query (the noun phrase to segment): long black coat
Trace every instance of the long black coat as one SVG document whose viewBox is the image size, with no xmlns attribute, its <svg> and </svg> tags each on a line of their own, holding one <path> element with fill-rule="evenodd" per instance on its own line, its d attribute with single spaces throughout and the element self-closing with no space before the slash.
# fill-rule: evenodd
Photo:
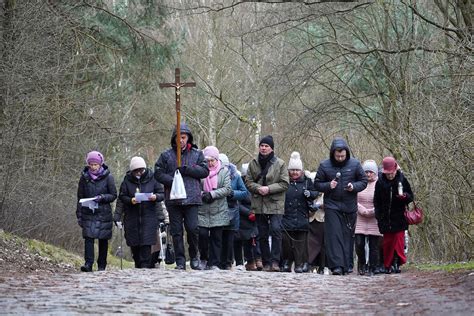
<svg viewBox="0 0 474 316">
<path fill-rule="evenodd" d="M 112 209 L 110 204 L 117 198 L 117 191 L 115 185 L 114 179 L 106 165 L 101 165 L 104 169 L 103 173 L 95 180 L 91 178 L 88 172 L 88 167 L 85 167 L 79 181 L 77 196 L 77 201 L 76 216 L 79 224 L 82 228 L 82 236 L 97 239 L 110 239 L 112 236 Z M 80 199 L 85 198 L 90 198 L 100 196 L 100 199 L 98 208 L 94 210 L 82 206 L 79 202 Z"/>
<path fill-rule="evenodd" d="M 406 230 L 408 225 L 404 216 L 404 212 L 408 204 L 414 200 L 412 189 L 408 181 L 398 169 L 396 176 L 393 180 L 388 180 L 384 174 L 379 174 L 378 180 L 375 186 L 374 201 L 375 215 L 377 219 L 379 230 L 382 233 L 392 233 Z M 398 192 L 398 183 L 402 181 L 403 191 L 408 197 L 404 200 L 397 198 Z"/>
<path fill-rule="evenodd" d="M 178 200 L 171 200 L 169 199 L 175 171 L 178 167 L 177 162 L 176 145 L 175 140 L 177 131 L 173 131 L 171 139 L 171 148 L 163 152 L 155 164 L 155 179 L 164 185 L 165 191 L 165 202 L 167 206 L 194 205 L 202 205 L 200 180 L 206 178 L 209 174 L 209 170 L 202 151 L 198 150 L 196 146 L 192 144 L 193 138 L 190 130 L 183 124 L 180 132 L 188 134 L 188 141 L 187 148 L 181 152 L 181 162 L 182 166 L 186 166 L 186 171 L 182 175 L 187 197 L 186 199 Z"/>
<path fill-rule="evenodd" d="M 329 159 L 322 161 L 317 171 L 314 185 L 316 190 L 324 193 L 324 207 L 326 211 L 331 210 L 336 210 L 345 213 L 357 213 L 357 193 L 363 191 L 367 186 L 368 181 L 364 171 L 360 163 L 357 159 L 351 158 L 349 147 L 344 140 L 340 138 L 335 138 L 331 146 Z M 347 154 L 345 162 L 340 163 L 334 160 L 334 153 L 336 148 L 344 148 Z M 333 189 L 330 188 L 330 182 L 335 179 L 338 172 L 341 174 L 337 186 Z M 350 192 L 344 189 L 348 183 L 352 183 L 354 189 Z"/>
<path fill-rule="evenodd" d="M 122 204 L 123 210 L 123 221 L 127 246 L 154 245 L 156 242 L 157 230 L 160 221 L 164 221 L 164 215 L 161 207 L 160 202 L 164 200 L 163 186 L 153 178 L 153 172 L 149 169 L 147 169 L 140 179 L 135 178 L 129 170 L 125 176 L 120 188 L 119 198 Z M 154 193 L 157 197 L 156 201 L 146 201 L 133 205 L 131 201 L 136 192 L 147 193 Z M 120 211 L 120 205 L 117 205 L 116 214 L 116 220 Z"/>
<path fill-rule="evenodd" d="M 295 181 L 290 179 L 290 183 L 285 198 L 285 212 L 282 221 L 282 225 L 285 230 L 294 231 L 307 231 L 309 228 L 309 208 L 308 203 L 316 198 L 318 194 L 314 189 L 312 180 L 303 175 L 302 177 Z M 310 198 L 306 198 L 302 192 L 307 189 L 311 192 Z"/>
<path fill-rule="evenodd" d="M 248 194 L 246 198 L 242 200 L 240 200 L 238 204 L 240 216 L 239 235 L 240 240 L 249 240 L 252 238 L 257 237 L 258 233 L 257 222 L 255 221 L 251 222 L 248 218 L 251 212 L 251 205 L 250 194 Z"/>
</svg>

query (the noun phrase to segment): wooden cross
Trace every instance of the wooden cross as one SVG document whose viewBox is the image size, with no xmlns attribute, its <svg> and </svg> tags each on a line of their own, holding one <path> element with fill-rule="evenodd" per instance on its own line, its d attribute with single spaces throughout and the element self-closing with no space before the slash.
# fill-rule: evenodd
<svg viewBox="0 0 474 316">
<path fill-rule="evenodd" d="M 180 88 L 185 87 L 192 87 L 196 86 L 196 82 L 180 83 L 180 69 L 176 67 L 175 72 L 175 83 L 160 83 L 159 86 L 161 88 L 175 87 L 176 107 L 176 114 L 177 118 L 176 129 L 177 133 L 176 137 L 177 153 L 177 164 L 179 168 L 181 165 L 181 154 L 180 137 L 181 139 L 180 126 L 181 115 L 180 106 Z"/>
</svg>

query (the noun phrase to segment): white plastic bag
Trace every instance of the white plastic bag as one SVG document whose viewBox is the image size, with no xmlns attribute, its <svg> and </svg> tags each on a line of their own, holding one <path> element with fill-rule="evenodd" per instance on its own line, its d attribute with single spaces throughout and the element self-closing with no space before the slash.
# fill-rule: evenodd
<svg viewBox="0 0 474 316">
<path fill-rule="evenodd" d="M 170 193 L 170 200 L 185 199 L 187 198 L 184 183 L 182 176 L 179 171 L 180 170 L 176 170 L 175 173 Z"/>
</svg>

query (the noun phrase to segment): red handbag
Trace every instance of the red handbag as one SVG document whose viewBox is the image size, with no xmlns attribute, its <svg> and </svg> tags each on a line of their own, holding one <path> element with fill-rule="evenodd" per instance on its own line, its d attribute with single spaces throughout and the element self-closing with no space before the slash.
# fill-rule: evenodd
<svg viewBox="0 0 474 316">
<path fill-rule="evenodd" d="M 424 216 L 423 211 L 420 207 L 417 206 L 415 202 L 413 202 L 414 205 L 413 210 L 409 210 L 407 205 L 406 211 L 405 209 L 404 215 L 406 220 L 409 225 L 416 225 L 422 223 L 423 221 Z"/>
</svg>

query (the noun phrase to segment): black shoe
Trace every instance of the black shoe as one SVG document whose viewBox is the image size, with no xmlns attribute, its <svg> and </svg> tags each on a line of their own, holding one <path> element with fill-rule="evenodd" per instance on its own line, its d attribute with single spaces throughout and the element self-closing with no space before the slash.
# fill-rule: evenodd
<svg viewBox="0 0 474 316">
<path fill-rule="evenodd" d="M 185 270 L 185 266 L 183 265 L 179 265 L 181 264 L 177 265 L 176 265 L 175 269 L 178 270 Z"/>
<path fill-rule="evenodd" d="M 352 273 L 353 271 L 353 267 L 350 266 L 346 272 L 348 274 Z"/>
<path fill-rule="evenodd" d="M 191 269 L 196 270 L 201 270 L 200 264 L 200 260 L 197 258 L 192 258 L 190 261 L 190 263 Z"/>
<path fill-rule="evenodd" d="M 385 274 L 391 274 L 393 271 L 393 267 L 391 266 L 387 268 L 385 268 Z"/>
<path fill-rule="evenodd" d="M 305 273 L 310 272 L 310 267 L 309 263 L 305 262 L 302 267 L 302 272 Z"/>
<path fill-rule="evenodd" d="M 106 266 L 99 266 L 98 269 L 98 271 L 105 271 L 106 270 Z"/>
<path fill-rule="evenodd" d="M 296 267 L 295 266 L 294 272 L 297 273 L 303 273 L 303 267 L 304 266 L 300 265 Z"/>
<path fill-rule="evenodd" d="M 288 260 L 284 260 L 281 271 L 284 272 L 291 272 L 291 264 Z"/>
<path fill-rule="evenodd" d="M 380 267 L 375 267 L 372 271 L 375 275 L 384 273 L 384 269 Z"/>
<path fill-rule="evenodd" d="M 323 275 L 324 275 L 324 267 L 320 267 L 322 266 L 318 267 L 317 272 L 318 274 Z"/>
<path fill-rule="evenodd" d="M 343 269 L 341 267 L 337 267 L 332 270 L 332 275 L 343 275 Z"/>
<path fill-rule="evenodd" d="M 395 257 L 393 261 L 393 272 L 396 273 L 401 273 L 401 270 L 399 264 L 399 258 L 396 254 Z"/>
<path fill-rule="evenodd" d="M 88 263 L 84 264 L 84 265 L 80 267 L 80 270 L 83 272 L 92 272 L 92 265 L 90 264 L 86 264 Z"/>
</svg>

